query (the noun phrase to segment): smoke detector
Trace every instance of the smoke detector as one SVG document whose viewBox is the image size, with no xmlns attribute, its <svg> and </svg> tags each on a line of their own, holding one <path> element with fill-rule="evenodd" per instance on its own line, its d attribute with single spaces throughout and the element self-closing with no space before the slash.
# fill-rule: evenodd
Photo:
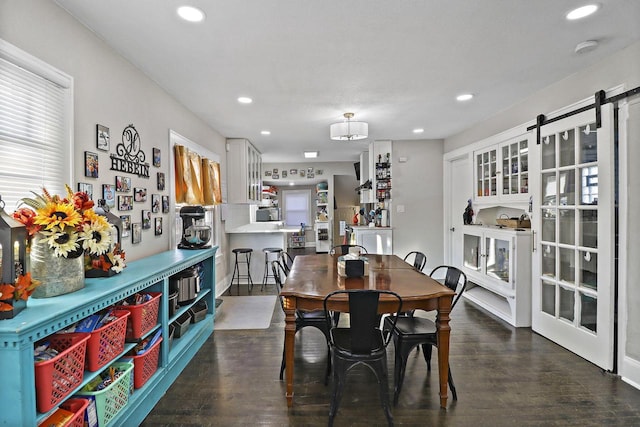
<svg viewBox="0 0 640 427">
<path fill-rule="evenodd" d="M 588 40 L 577 44 L 575 48 L 575 53 L 580 54 L 582 54 L 590 52 L 594 50 L 598 47 L 598 42 L 594 40 Z"/>
</svg>

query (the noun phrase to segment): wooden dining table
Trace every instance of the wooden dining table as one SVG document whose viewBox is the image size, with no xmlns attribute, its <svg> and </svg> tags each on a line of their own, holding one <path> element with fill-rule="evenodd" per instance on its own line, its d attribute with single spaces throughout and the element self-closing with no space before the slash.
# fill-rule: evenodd
<svg viewBox="0 0 640 427">
<path fill-rule="evenodd" d="M 438 358 L 440 397 L 440 407 L 446 408 L 448 393 L 448 366 L 450 330 L 449 317 L 454 292 L 428 276 L 417 271 L 411 265 L 394 255 L 362 255 L 368 261 L 368 275 L 361 277 L 339 277 L 337 265 L 340 255 L 317 254 L 296 256 L 291 269 L 281 291 L 285 314 L 285 349 L 286 397 L 289 408 L 293 405 L 294 387 L 294 341 L 296 329 L 296 310 L 307 311 L 322 310 L 325 296 L 333 291 L 348 289 L 366 289 L 389 290 L 398 294 L 402 299 L 402 311 L 420 309 L 428 311 L 437 310 L 436 320 L 438 339 Z M 378 308 L 381 313 L 394 311 L 390 300 L 389 307 L 385 307 L 385 302 L 383 297 Z"/>
</svg>

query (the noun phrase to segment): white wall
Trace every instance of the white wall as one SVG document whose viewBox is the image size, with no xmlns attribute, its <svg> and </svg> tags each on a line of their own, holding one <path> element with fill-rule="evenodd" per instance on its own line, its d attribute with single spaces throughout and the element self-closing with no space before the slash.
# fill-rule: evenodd
<svg viewBox="0 0 640 427">
<path fill-rule="evenodd" d="M 423 252 L 427 257 L 427 263 L 424 270 L 427 274 L 435 267 L 443 263 L 444 255 L 443 229 L 444 225 L 443 214 L 443 140 L 408 140 L 406 141 L 393 141 L 392 180 L 392 207 L 391 218 L 393 229 L 393 245 L 394 253 L 401 257 L 414 250 Z M 407 162 L 399 163 L 399 157 L 407 158 Z M 398 212 L 398 208 L 404 206 L 404 213 Z"/>
<path fill-rule="evenodd" d="M 148 193 L 170 194 L 168 182 L 165 191 L 158 191 L 156 181 L 157 172 L 163 172 L 169 178 L 169 128 L 173 129 L 191 140 L 224 156 L 224 138 L 176 101 L 156 84 L 53 2 L 48 0 L 36 0 L 22 1 L 0 0 L 0 37 L 73 77 L 74 81 L 74 145 L 75 159 L 71 164 L 74 174 L 73 188 L 77 188 L 77 182 L 88 182 L 94 185 L 94 200 L 101 191 L 102 184 L 115 184 L 115 175 L 132 176 L 132 186 L 147 188 Z M 109 153 L 96 150 L 96 123 L 109 127 L 111 136 L 111 153 L 115 153 L 116 144 L 120 142 L 123 129 L 132 123 L 140 134 L 142 149 L 151 165 L 152 149 L 156 147 L 161 149 L 162 160 L 159 168 L 151 166 L 148 179 L 109 170 Z M 156 237 L 153 230 L 143 230 L 142 244 L 132 245 L 129 237 L 122 243 L 129 261 L 169 249 L 169 236 L 176 221 L 168 214 L 152 214 L 164 218 L 164 233 Z M 97 179 L 84 177 L 83 151 L 99 153 L 100 175 Z M 134 204 L 134 210 L 126 212 L 114 211 L 118 215 L 131 214 L 133 222 L 141 222 L 141 209 L 151 209 L 150 196 L 146 204 Z M 223 159 L 222 174 L 226 173 Z"/>
</svg>

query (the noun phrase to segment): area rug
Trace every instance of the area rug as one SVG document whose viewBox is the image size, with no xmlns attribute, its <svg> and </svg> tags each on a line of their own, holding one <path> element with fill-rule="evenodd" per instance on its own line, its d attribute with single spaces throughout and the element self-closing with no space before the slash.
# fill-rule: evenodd
<svg viewBox="0 0 640 427">
<path fill-rule="evenodd" d="M 214 330 L 232 330 L 255 329 L 265 329 L 270 326 L 271 320 L 273 314 L 277 296 L 273 295 L 267 296 L 228 296 L 220 297 L 223 301 L 221 305 L 216 309 L 220 311 L 216 315 L 214 325 Z"/>
</svg>

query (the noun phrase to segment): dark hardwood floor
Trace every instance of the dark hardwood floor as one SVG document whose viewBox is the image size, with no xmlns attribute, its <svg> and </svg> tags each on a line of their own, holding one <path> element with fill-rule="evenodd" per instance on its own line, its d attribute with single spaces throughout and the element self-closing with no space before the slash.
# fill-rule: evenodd
<svg viewBox="0 0 640 427">
<path fill-rule="evenodd" d="M 418 426 L 518 426 L 640 426 L 640 391 L 526 328 L 514 328 L 463 299 L 451 314 L 451 351 L 450 362 L 459 398 L 453 402 L 450 393 L 447 411 L 439 409 L 437 363 L 437 351 L 433 355 L 433 371 L 428 372 L 421 353 L 410 355 L 405 381 L 398 405 L 393 410 L 395 425 Z M 296 334 L 296 354 L 294 407 L 287 409 L 284 382 L 278 379 L 284 336 L 284 315 L 276 303 L 270 328 L 264 330 L 216 331 L 145 420 L 142 426 L 321 426 L 327 424 L 331 385 L 325 386 L 323 381 L 326 359 L 326 349 L 323 335 L 313 328 L 307 328 Z M 335 426 L 363 426 L 386 425 L 373 375 L 369 370 L 357 368 L 350 372 L 339 412 L 335 420 Z M 393 374 L 393 347 L 391 343 L 388 353 L 391 390 Z M 252 295 L 261 295 L 260 286 L 255 286 Z M 262 294 L 276 292 L 272 284 Z M 247 294 L 246 287 L 241 287 L 241 294 Z"/>
</svg>

